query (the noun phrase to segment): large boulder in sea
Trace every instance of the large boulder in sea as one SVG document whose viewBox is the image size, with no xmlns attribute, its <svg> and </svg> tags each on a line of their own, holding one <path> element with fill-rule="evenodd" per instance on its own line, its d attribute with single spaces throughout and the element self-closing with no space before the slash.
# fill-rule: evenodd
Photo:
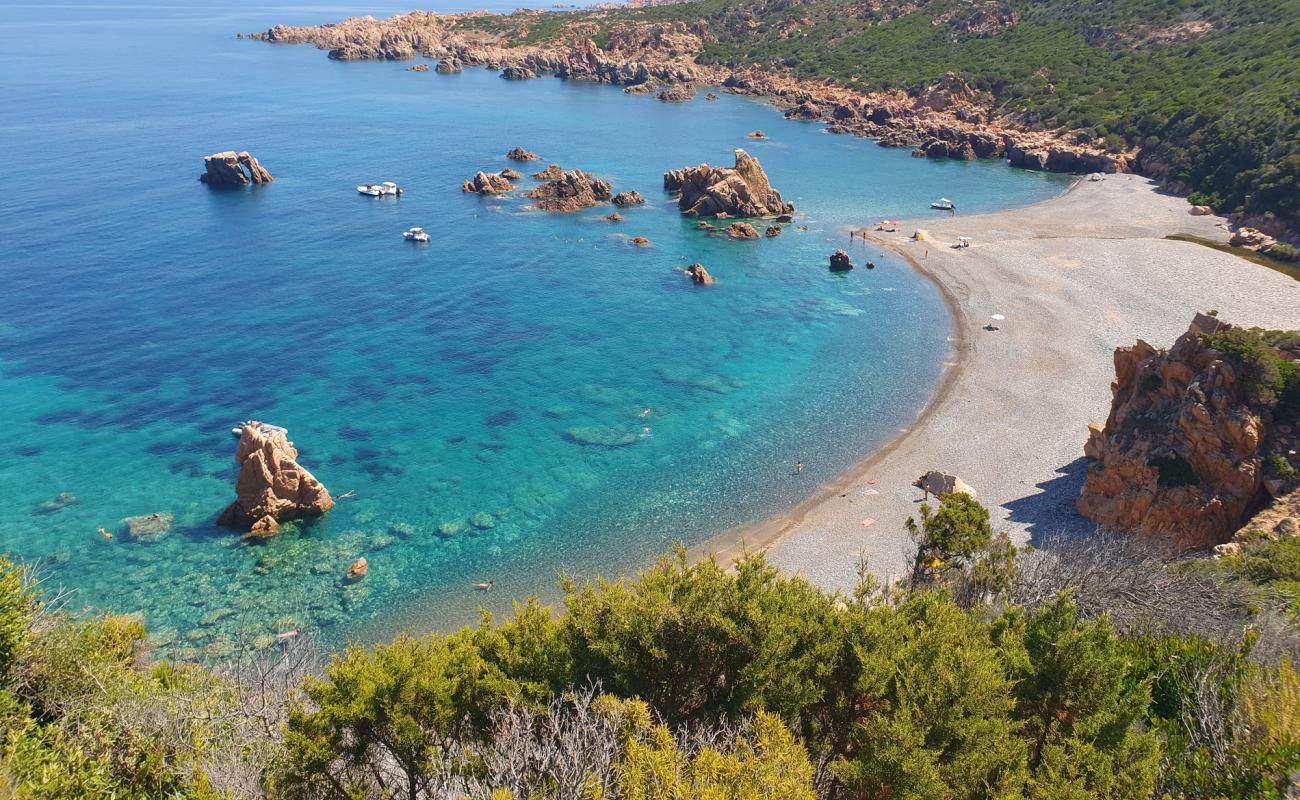
<svg viewBox="0 0 1300 800">
<path fill-rule="evenodd" d="M 693 84 L 683 83 L 676 83 L 668 86 L 658 93 L 657 99 L 664 102 L 683 102 L 692 99 L 696 94 L 696 89 Z"/>
<path fill-rule="evenodd" d="M 695 285 L 712 285 L 716 281 L 703 265 L 697 262 L 690 265 L 683 270 Z"/>
<path fill-rule="evenodd" d="M 275 179 L 248 151 L 226 151 L 206 156 L 204 160 L 204 173 L 199 176 L 200 181 L 210 186 L 218 188 L 237 187 L 249 184 L 262 184 L 271 182 Z"/>
<path fill-rule="evenodd" d="M 772 187 L 758 160 L 738 148 L 735 152 L 735 167 L 713 167 L 707 164 L 672 171 L 664 174 L 664 189 L 679 192 L 678 205 L 682 212 L 691 216 L 713 217 L 721 214 L 744 217 L 763 217 L 792 213 L 794 205 L 784 201 L 779 191 Z"/>
<path fill-rule="evenodd" d="M 1159 537 L 1181 549 L 1204 549 L 1228 541 L 1259 507 L 1297 486 L 1293 454 L 1300 445 L 1300 378 L 1273 378 L 1300 357 L 1297 335 L 1239 329 L 1208 316 L 1198 314 L 1191 327 L 1165 352 L 1143 341 L 1116 350 L 1112 408 L 1105 425 L 1091 425 L 1084 455 L 1093 459 L 1076 505 L 1080 513 L 1104 526 Z"/>
<path fill-rule="evenodd" d="M 848 271 L 853 269 L 853 265 L 849 256 L 846 252 L 841 249 L 837 249 L 830 257 L 829 262 L 829 267 L 831 271 Z"/>
<path fill-rule="evenodd" d="M 480 171 L 472 179 L 464 181 L 462 187 L 463 191 L 468 193 L 489 194 L 495 194 L 507 192 L 513 188 L 508 179 L 500 174 L 491 174 Z"/>
<path fill-rule="evenodd" d="M 506 153 L 506 158 L 520 162 L 527 161 L 541 160 L 541 156 L 522 147 L 516 147 Z"/>
<path fill-rule="evenodd" d="M 283 431 L 247 423 L 242 429 L 235 455 L 240 470 L 236 485 L 236 500 L 219 515 L 217 521 L 220 525 L 246 528 L 268 516 L 277 522 L 322 514 L 334 507 L 334 501 L 322 483 L 297 462 L 298 452 Z"/>
<path fill-rule="evenodd" d="M 609 201 L 612 196 L 612 189 L 609 183 L 581 170 L 567 170 L 560 173 L 558 177 L 528 192 L 527 196 L 535 201 L 531 207 L 541 210 L 560 212 L 574 211 L 594 206 L 600 203 Z"/>
</svg>

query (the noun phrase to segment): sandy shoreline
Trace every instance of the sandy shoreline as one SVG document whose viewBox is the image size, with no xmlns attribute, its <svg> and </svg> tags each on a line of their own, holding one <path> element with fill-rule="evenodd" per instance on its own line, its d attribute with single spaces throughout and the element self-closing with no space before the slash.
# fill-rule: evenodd
<svg viewBox="0 0 1300 800">
<path fill-rule="evenodd" d="M 766 550 L 774 563 L 827 589 L 851 589 L 859 561 L 865 558 L 878 575 L 897 574 L 909 548 L 904 522 L 919 506 L 922 494 L 910 484 L 920 473 L 933 468 L 957 474 L 976 488 L 998 526 L 1020 544 L 1062 532 L 1092 529 L 1072 508 L 1088 463 L 1081 457 L 1087 422 L 1104 420 L 1109 407 L 1113 349 L 1141 338 L 1165 347 L 1186 328 L 1194 311 L 1214 309 L 1233 323 L 1271 327 L 1300 326 L 1300 282 L 1247 260 L 1194 243 L 1163 238 L 1178 233 L 1224 243 L 1229 236 L 1219 217 L 1191 217 L 1185 200 L 1158 193 L 1150 181 L 1132 175 L 1113 175 L 1100 182 L 1079 182 L 1063 195 L 1029 207 L 982 215 L 902 223 L 896 233 L 873 233 L 850 250 L 857 263 L 883 248 L 891 249 L 937 285 L 951 313 L 953 334 L 945 369 L 936 390 L 911 427 L 786 513 L 715 536 L 692 551 L 727 559 L 743 550 Z M 994 312 L 1007 316 L 995 333 L 981 328 Z M 930 230 L 929 242 L 907 241 L 916 226 Z M 974 237 L 970 249 L 950 249 L 957 236 Z"/>
</svg>

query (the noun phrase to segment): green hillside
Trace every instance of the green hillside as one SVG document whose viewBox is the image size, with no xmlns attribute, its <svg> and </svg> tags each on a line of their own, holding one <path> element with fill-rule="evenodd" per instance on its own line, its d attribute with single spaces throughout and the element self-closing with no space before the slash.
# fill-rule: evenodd
<svg viewBox="0 0 1300 800">
<path fill-rule="evenodd" d="M 1300 0 L 1114 0 L 1110 2 L 901 0 L 701 0 L 694 2 L 599 15 L 599 24 L 608 26 L 624 19 L 681 21 L 717 40 L 708 42 L 700 61 L 726 65 L 759 64 L 809 78 L 827 78 L 866 90 L 918 87 L 953 71 L 993 94 L 999 111 L 1035 128 L 1069 130 L 1113 148 L 1140 148 L 1144 172 L 1163 175 L 1195 194 L 1193 200 L 1226 211 L 1274 212 L 1300 221 Z M 534 27 L 531 38 L 543 38 L 556 28 L 545 24 Z"/>
</svg>

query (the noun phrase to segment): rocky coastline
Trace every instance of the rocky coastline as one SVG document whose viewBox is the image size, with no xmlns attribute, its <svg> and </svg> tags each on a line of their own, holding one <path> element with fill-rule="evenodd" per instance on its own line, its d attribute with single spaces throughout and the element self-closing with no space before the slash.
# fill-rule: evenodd
<svg viewBox="0 0 1300 800">
<path fill-rule="evenodd" d="M 311 27 L 276 26 L 247 38 L 273 43 L 312 44 L 336 60 L 429 58 L 449 67 L 482 66 L 516 79 L 545 74 L 622 86 L 630 93 L 654 93 L 667 102 L 690 99 L 698 86 L 718 86 L 730 93 L 767 98 L 791 119 L 828 123 L 828 132 L 874 138 L 883 146 L 910 148 L 917 157 L 956 159 L 1004 158 L 1013 166 L 1035 170 L 1072 173 L 1122 173 L 1140 170 L 1134 152 L 1113 152 L 1092 144 L 1080 144 L 1062 132 L 1038 131 L 995 113 L 991 97 L 951 74 L 929 86 L 914 91 L 861 92 L 824 81 L 810 81 L 753 68 L 733 69 L 696 62 L 709 36 L 707 30 L 678 23 L 630 23 L 613 25 L 602 47 L 579 30 L 541 45 L 512 44 L 511 38 L 475 25 L 488 19 L 525 32 L 540 12 L 518 11 L 508 16 L 479 12 L 445 15 L 430 12 L 414 12 L 385 19 L 351 18 L 336 24 Z"/>
</svg>

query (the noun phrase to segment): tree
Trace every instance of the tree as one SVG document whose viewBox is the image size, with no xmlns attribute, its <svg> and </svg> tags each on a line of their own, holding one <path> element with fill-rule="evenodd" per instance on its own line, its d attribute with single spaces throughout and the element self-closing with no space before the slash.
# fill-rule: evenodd
<svg viewBox="0 0 1300 800">
<path fill-rule="evenodd" d="M 288 797 L 345 799 L 368 793 L 387 798 L 416 799 L 447 766 L 446 755 L 463 742 L 471 741 L 488 727 L 492 710 L 508 701 L 517 689 L 511 680 L 485 662 L 475 646 L 464 638 L 450 640 L 436 635 L 422 640 L 405 635 L 371 651 L 352 646 L 329 665 L 325 679 L 307 679 L 303 689 L 308 701 L 292 708 L 286 728 L 286 759 L 279 776 L 278 787 Z"/>
</svg>

